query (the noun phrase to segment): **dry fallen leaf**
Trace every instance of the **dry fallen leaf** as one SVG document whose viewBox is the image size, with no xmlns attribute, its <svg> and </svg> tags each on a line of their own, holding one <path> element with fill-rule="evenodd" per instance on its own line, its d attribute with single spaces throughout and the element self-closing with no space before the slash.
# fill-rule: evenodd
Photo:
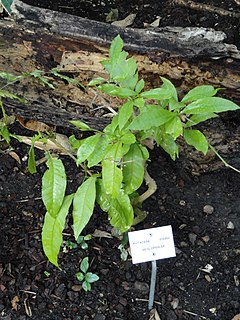
<svg viewBox="0 0 240 320">
<path fill-rule="evenodd" d="M 8 154 L 15 160 L 20 164 L 21 164 L 21 162 L 20 158 L 16 152 L 12 151 L 11 150 Z"/>
<path fill-rule="evenodd" d="M 236 315 L 231 319 L 234 320 L 240 320 L 240 313 Z"/>
<path fill-rule="evenodd" d="M 134 21 L 136 17 L 136 14 L 129 14 L 125 19 L 117 21 L 112 22 L 112 25 L 120 27 L 127 27 L 133 24 Z"/>
<path fill-rule="evenodd" d="M 105 231 L 100 230 L 96 229 L 95 230 L 93 234 L 93 237 L 106 238 L 113 238 L 111 234 Z"/>
<path fill-rule="evenodd" d="M 161 319 L 156 309 L 155 308 L 151 310 L 149 314 L 149 320 L 161 320 Z"/>
<path fill-rule="evenodd" d="M 20 301 L 18 296 L 14 296 L 12 300 L 11 301 L 12 309 L 16 311 L 18 310 L 18 302 Z"/>
<path fill-rule="evenodd" d="M 32 131 L 42 131 L 40 132 L 52 131 L 52 128 L 46 124 L 45 123 L 34 120 L 27 120 L 20 116 L 17 116 L 16 118 L 21 125 L 25 128 Z"/>
<path fill-rule="evenodd" d="M 69 141 L 68 137 L 62 134 L 58 134 L 58 132 L 55 136 L 55 138 L 49 138 L 46 143 L 44 143 L 40 141 L 36 141 L 34 144 L 35 147 L 41 150 L 48 151 L 48 150 L 52 150 L 60 154 L 67 154 L 67 152 L 73 154 L 75 153 Z M 32 137 L 24 136 L 19 136 L 22 140 L 23 143 L 30 145 L 32 144 Z"/>
</svg>

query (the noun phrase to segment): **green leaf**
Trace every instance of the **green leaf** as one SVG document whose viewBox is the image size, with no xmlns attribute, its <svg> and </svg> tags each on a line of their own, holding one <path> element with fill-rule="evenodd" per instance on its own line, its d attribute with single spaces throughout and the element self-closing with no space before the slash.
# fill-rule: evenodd
<svg viewBox="0 0 240 320">
<path fill-rule="evenodd" d="M 83 90 L 84 89 L 86 88 L 81 84 L 80 83 L 78 80 L 71 78 L 68 76 L 61 74 L 59 70 L 56 68 L 54 68 L 50 70 L 50 74 L 51 73 L 55 76 L 66 81 L 67 81 L 68 84 L 72 84 L 76 86 L 80 86 Z"/>
<path fill-rule="evenodd" d="M 98 281 L 99 279 L 99 277 L 97 275 L 90 272 L 88 272 L 87 274 L 86 272 L 85 279 L 88 283 L 92 283 Z"/>
<path fill-rule="evenodd" d="M 6 79 L 8 83 L 9 82 L 14 82 L 22 78 L 24 76 L 17 76 L 10 73 L 5 72 L 1 71 L 0 74 L 0 78 Z M 1 0 L 0 2 L 1 4 Z"/>
<path fill-rule="evenodd" d="M 134 91 L 136 96 L 136 92 L 134 90 L 136 85 L 138 81 L 138 74 L 136 73 L 135 75 L 128 77 L 128 76 L 127 74 L 124 80 L 120 82 L 121 87 L 124 87 Z"/>
<path fill-rule="evenodd" d="M 80 270 L 85 274 L 86 274 L 88 269 L 89 269 L 89 261 L 88 257 L 85 257 L 82 261 L 80 265 Z"/>
<path fill-rule="evenodd" d="M 83 162 L 91 155 L 95 148 L 100 138 L 100 134 L 96 134 L 94 135 L 89 137 L 85 139 L 84 140 L 82 144 L 80 146 L 77 152 L 77 164 L 79 164 Z"/>
<path fill-rule="evenodd" d="M 77 240 L 80 234 L 89 221 L 93 213 L 95 200 L 96 196 L 96 177 L 92 176 L 82 183 L 78 188 L 74 196 L 73 205 L 73 224 L 74 236 L 77 242 Z"/>
<path fill-rule="evenodd" d="M 51 216 L 48 212 L 46 213 L 42 230 L 42 241 L 43 249 L 50 262 L 56 266 L 58 266 L 58 256 L 62 242 L 62 233 L 64 229 L 65 225 L 66 217 L 68 213 L 71 202 L 72 204 L 73 195 L 69 195 L 64 198 L 63 203 L 56 217 Z"/>
<path fill-rule="evenodd" d="M 133 101 L 134 106 L 138 107 L 138 108 L 141 113 L 144 112 L 145 108 L 145 102 L 143 98 L 138 98 Z"/>
<path fill-rule="evenodd" d="M 121 98 L 127 98 L 135 95 L 135 92 L 133 90 L 126 88 L 117 87 L 116 85 L 112 84 L 105 84 L 101 85 L 97 88 L 104 92 L 112 96 L 118 97 Z"/>
<path fill-rule="evenodd" d="M 127 75 L 128 77 L 132 77 L 136 74 L 137 68 L 137 64 L 135 58 L 132 57 L 130 58 L 126 61 L 127 63 Z M 134 86 L 135 88 L 135 85 Z"/>
<path fill-rule="evenodd" d="M 90 168 L 100 163 L 104 158 L 107 152 L 109 146 L 109 142 L 106 136 L 105 135 L 101 135 L 100 138 L 97 143 L 94 150 L 89 156 L 87 159 L 88 161 L 88 168 Z"/>
<path fill-rule="evenodd" d="M 8 13 L 10 16 L 12 12 L 11 6 L 13 2 L 13 0 L 1 0 L 0 3 Z"/>
<path fill-rule="evenodd" d="M 76 275 L 77 280 L 81 282 L 83 281 L 85 277 L 83 273 L 81 272 L 77 272 Z"/>
<path fill-rule="evenodd" d="M 115 134 L 115 132 L 118 127 L 118 115 L 115 115 L 112 119 L 111 123 L 104 128 L 103 132 L 106 133 L 106 134 L 108 137 Z"/>
<path fill-rule="evenodd" d="M 175 116 L 175 117 L 171 119 L 166 123 L 165 124 L 165 132 L 173 137 L 174 141 L 175 140 L 182 134 L 183 130 L 183 126 L 181 121 L 178 115 Z"/>
<path fill-rule="evenodd" d="M 0 130 L 0 134 L 7 143 L 9 144 L 11 139 L 10 138 L 11 134 L 10 134 L 8 129 L 6 125 L 4 124 L 3 124 Z"/>
<path fill-rule="evenodd" d="M 108 212 L 108 213 L 110 220 L 111 225 L 115 228 L 119 230 L 123 233 L 127 231 L 132 226 L 134 217 L 133 209 L 128 195 L 127 195 L 121 190 L 119 193 L 117 198 L 111 200 L 110 204 L 110 208 Z"/>
<path fill-rule="evenodd" d="M 133 111 L 133 102 L 131 101 L 129 101 L 122 105 L 122 106 L 119 111 L 119 115 L 118 120 L 120 132 L 122 130 L 132 115 Z"/>
<path fill-rule="evenodd" d="M 109 51 L 109 55 L 111 60 L 113 61 L 118 59 L 121 52 L 123 48 L 123 41 L 120 36 L 119 34 L 118 36 L 117 36 L 112 40 Z"/>
<path fill-rule="evenodd" d="M 186 128 L 196 125 L 209 119 L 218 117 L 219 116 L 213 113 L 207 113 L 205 114 L 198 114 L 191 116 L 185 125 L 185 129 Z"/>
<path fill-rule="evenodd" d="M 69 141 L 73 149 L 76 150 L 79 148 L 84 141 L 83 140 L 75 139 L 77 138 L 73 135 L 72 134 L 69 138 Z"/>
<path fill-rule="evenodd" d="M 172 91 L 165 88 L 156 88 L 154 89 L 150 89 L 152 90 L 146 91 L 141 93 L 140 96 L 146 99 L 153 99 L 158 101 L 162 100 L 169 99 L 173 96 L 173 92 Z"/>
<path fill-rule="evenodd" d="M 137 81 L 139 82 L 137 83 L 135 88 L 135 92 L 138 94 L 143 90 L 145 83 L 143 79 L 139 80 L 141 81 Z"/>
<path fill-rule="evenodd" d="M 138 143 L 136 143 L 131 145 L 129 152 L 124 156 L 123 163 L 124 163 L 123 168 L 123 180 L 125 193 L 130 194 L 137 190 L 142 184 L 143 183 L 145 168 L 145 161 L 141 148 L 140 148 Z"/>
<path fill-rule="evenodd" d="M 86 242 L 82 242 L 81 244 L 81 248 L 84 250 L 86 250 L 88 248 L 88 244 Z"/>
<path fill-rule="evenodd" d="M 103 186 L 106 193 L 106 194 L 110 194 L 113 198 L 117 197 L 120 189 L 121 188 L 122 178 L 122 170 L 117 166 L 121 160 L 122 156 L 122 144 L 120 140 L 119 142 L 115 143 L 110 150 L 106 156 L 102 163 L 102 176 Z"/>
<path fill-rule="evenodd" d="M 202 153 L 206 154 L 208 150 L 208 142 L 205 136 L 198 130 L 184 130 L 184 137 L 187 143 L 192 146 L 199 151 L 204 152 Z"/>
<path fill-rule="evenodd" d="M 78 128 L 82 131 L 89 131 L 94 130 L 92 129 L 86 124 L 79 120 L 70 120 L 69 122 Z"/>
<path fill-rule="evenodd" d="M 44 74 L 44 71 L 40 70 L 35 70 L 31 72 L 26 72 L 25 71 L 24 76 L 32 76 L 39 80 L 39 81 L 42 85 L 47 86 L 52 89 L 54 89 L 54 87 L 49 81 L 43 74 Z"/>
<path fill-rule="evenodd" d="M 162 128 L 158 128 L 160 129 L 155 130 L 154 139 L 156 140 L 157 144 L 161 146 L 170 156 L 172 159 L 173 160 L 175 161 L 178 156 L 178 147 L 174 140 L 174 138 L 170 135 L 165 132 Z"/>
<path fill-rule="evenodd" d="M 85 281 L 84 281 L 82 285 L 82 287 L 84 290 L 84 291 L 88 292 L 86 291 L 91 291 L 91 284 L 89 282 Z"/>
<path fill-rule="evenodd" d="M 46 208 L 48 212 L 53 218 L 57 216 L 60 209 L 62 205 L 65 193 L 66 187 L 66 176 L 64 167 L 62 161 L 59 159 L 53 158 L 49 153 L 47 164 L 48 168 L 45 172 L 42 179 L 42 199 Z"/>
<path fill-rule="evenodd" d="M 240 107 L 231 101 L 223 98 L 217 97 L 208 97 L 210 98 L 205 98 L 199 99 L 189 104 L 182 112 L 186 114 L 197 114 L 216 113 L 228 111 L 235 110 L 239 109 Z"/>
<path fill-rule="evenodd" d="M 135 135 L 130 132 L 128 132 L 124 134 L 121 138 L 122 143 L 125 144 L 129 144 L 129 145 L 134 143 L 136 140 L 136 139 Z M 125 151 L 124 149 L 123 154 L 125 154 L 124 150 Z M 126 147 L 125 145 L 124 147 Z"/>
<path fill-rule="evenodd" d="M 156 106 L 147 106 L 145 111 L 136 117 L 129 126 L 128 128 L 131 130 L 147 130 L 153 127 L 157 127 L 162 125 L 167 122 L 176 115 L 167 110 L 160 109 Z"/>
<path fill-rule="evenodd" d="M 106 194 L 106 193 L 103 186 L 102 179 L 97 178 L 99 179 L 97 179 L 96 187 L 96 191 L 97 195 L 96 196 L 96 200 L 99 205 L 104 212 L 108 212 L 109 208 L 110 208 L 110 204 L 111 196 Z"/>
<path fill-rule="evenodd" d="M 189 91 L 184 97 L 181 101 L 181 102 L 185 102 L 183 103 L 194 101 L 203 98 L 207 97 L 211 97 L 215 95 L 219 90 L 220 89 L 215 89 L 213 86 L 209 85 L 203 85 L 196 87 Z"/>
<path fill-rule="evenodd" d="M 34 145 L 31 145 L 30 150 L 29 148 L 28 159 L 28 169 L 31 174 L 32 174 L 36 173 L 37 169 L 36 171 L 36 163 L 35 158 Z"/>
<path fill-rule="evenodd" d="M 88 86 L 95 86 L 101 84 L 107 80 L 101 77 L 97 77 L 99 78 L 96 78 L 92 80 L 88 83 Z"/>
<path fill-rule="evenodd" d="M 91 240 L 92 239 L 92 235 L 90 234 L 87 235 L 83 237 L 85 238 L 82 238 L 86 241 Z"/>
<path fill-rule="evenodd" d="M 7 90 L 0 89 L 0 97 L 14 99 L 18 100 L 22 102 L 25 102 L 25 100 L 12 93 Z"/>
<path fill-rule="evenodd" d="M 178 97 L 176 88 L 175 87 L 172 83 L 172 82 L 167 79 L 163 77 L 160 77 L 163 83 L 163 86 L 162 84 L 161 88 L 166 90 L 171 96 L 172 97 L 173 97 L 175 101 L 178 101 Z"/>
</svg>

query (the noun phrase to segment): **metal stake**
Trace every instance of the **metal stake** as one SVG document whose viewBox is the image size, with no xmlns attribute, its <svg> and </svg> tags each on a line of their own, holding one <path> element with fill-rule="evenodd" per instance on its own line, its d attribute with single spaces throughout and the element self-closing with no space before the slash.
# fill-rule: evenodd
<svg viewBox="0 0 240 320">
<path fill-rule="evenodd" d="M 155 260 L 153 261 L 152 262 L 151 279 L 150 286 L 149 299 L 148 308 L 150 311 L 153 307 L 154 299 L 155 289 L 156 279 L 157 269 L 156 260 Z"/>
</svg>

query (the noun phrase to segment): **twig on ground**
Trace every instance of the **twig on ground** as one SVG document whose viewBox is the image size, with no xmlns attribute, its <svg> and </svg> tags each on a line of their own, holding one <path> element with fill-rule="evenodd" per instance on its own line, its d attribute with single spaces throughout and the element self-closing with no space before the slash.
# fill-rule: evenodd
<svg viewBox="0 0 240 320">
<path fill-rule="evenodd" d="M 240 12 L 237 12 L 226 10 L 222 8 L 217 7 L 203 3 L 197 3 L 193 1 L 189 0 L 172 0 L 169 2 L 173 5 L 178 5 L 180 6 L 189 8 L 193 10 L 204 11 L 217 14 L 221 16 L 230 16 L 234 18 L 240 18 Z M 234 1 L 237 3 L 238 3 L 236 0 Z"/>
</svg>

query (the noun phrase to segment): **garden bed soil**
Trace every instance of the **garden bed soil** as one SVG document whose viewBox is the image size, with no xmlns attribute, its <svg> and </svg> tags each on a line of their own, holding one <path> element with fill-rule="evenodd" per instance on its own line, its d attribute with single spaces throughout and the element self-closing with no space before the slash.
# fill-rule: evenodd
<svg viewBox="0 0 240 320">
<path fill-rule="evenodd" d="M 27 158 L 28 146 L 13 140 L 12 146 L 15 153 L 10 153 L 3 142 L 1 146 L 0 165 L 0 217 L 1 221 L 0 244 L 0 320 L 25 320 L 30 318 L 34 320 L 124 320 L 149 319 L 148 300 L 151 263 L 133 265 L 129 256 L 127 261 L 122 261 L 118 247 L 121 243 L 119 239 L 94 236 L 89 242 L 89 248 L 85 251 L 79 247 L 71 250 L 66 247 L 66 239 L 73 240 L 70 217 L 64 235 L 64 243 L 59 259 L 61 271 L 49 263 L 43 253 L 41 243 L 41 229 L 45 212 L 41 197 L 41 178 L 46 168 L 45 164 L 39 165 L 36 174 L 32 175 L 27 172 Z M 184 153 L 175 163 L 162 151 L 157 149 L 151 152 L 151 161 L 148 165 L 149 173 L 157 182 L 158 190 L 144 205 L 143 209 L 149 213 L 145 221 L 135 227 L 135 230 L 168 225 L 172 225 L 177 257 L 157 262 L 157 280 L 154 305 L 162 320 L 192 319 L 230 320 L 240 312 L 240 254 L 239 239 L 240 221 L 239 217 L 240 199 L 239 194 L 240 174 L 220 165 L 212 167 L 207 161 L 201 163 L 205 170 L 192 170 Z M 144 22 L 150 23 L 159 15 L 161 26 L 176 25 L 181 21 L 183 26 L 194 25 L 218 28 L 226 32 L 229 42 L 238 45 L 239 21 L 203 11 L 196 11 L 176 6 L 167 6 L 167 2 L 146 1 L 135 3 L 120 2 L 119 12 L 120 19 L 135 11 L 137 15 L 134 27 L 141 27 Z M 119 5 L 117 1 L 94 6 L 87 2 L 68 3 L 67 7 L 74 6 L 74 11 L 68 12 L 76 14 L 80 7 L 79 15 L 104 21 L 107 12 Z M 89 256 L 91 271 L 99 275 L 100 280 L 92 285 L 92 292 L 85 293 L 74 274 L 79 271 L 79 263 L 85 256 Z M 226 142 L 232 144 L 239 135 L 239 118 L 230 113 L 221 119 L 212 121 L 211 125 L 219 130 L 227 130 Z M 90 223 L 84 231 L 85 234 L 96 234 L 96 229 L 111 235 L 111 229 L 105 214 L 96 208 Z M 68 178 L 68 193 L 75 191 L 82 178 L 82 172 L 74 166 L 73 160 L 62 157 L 65 164 Z M 214 0 L 206 3 L 229 10 L 238 11 L 235 1 L 220 1 Z M 228 161 L 240 169 L 239 149 L 235 148 L 228 156 Z M 16 122 L 11 127 L 11 131 L 17 134 L 33 135 Z M 58 132 L 69 135 L 71 132 L 69 128 L 57 127 Z M 55 10 L 67 4 L 54 1 Z M 37 150 L 37 159 L 43 158 L 43 153 Z M 213 268 L 210 272 L 205 271 L 208 264 Z M 90 16 L 90 12 L 95 12 L 97 16 Z"/>
</svg>

